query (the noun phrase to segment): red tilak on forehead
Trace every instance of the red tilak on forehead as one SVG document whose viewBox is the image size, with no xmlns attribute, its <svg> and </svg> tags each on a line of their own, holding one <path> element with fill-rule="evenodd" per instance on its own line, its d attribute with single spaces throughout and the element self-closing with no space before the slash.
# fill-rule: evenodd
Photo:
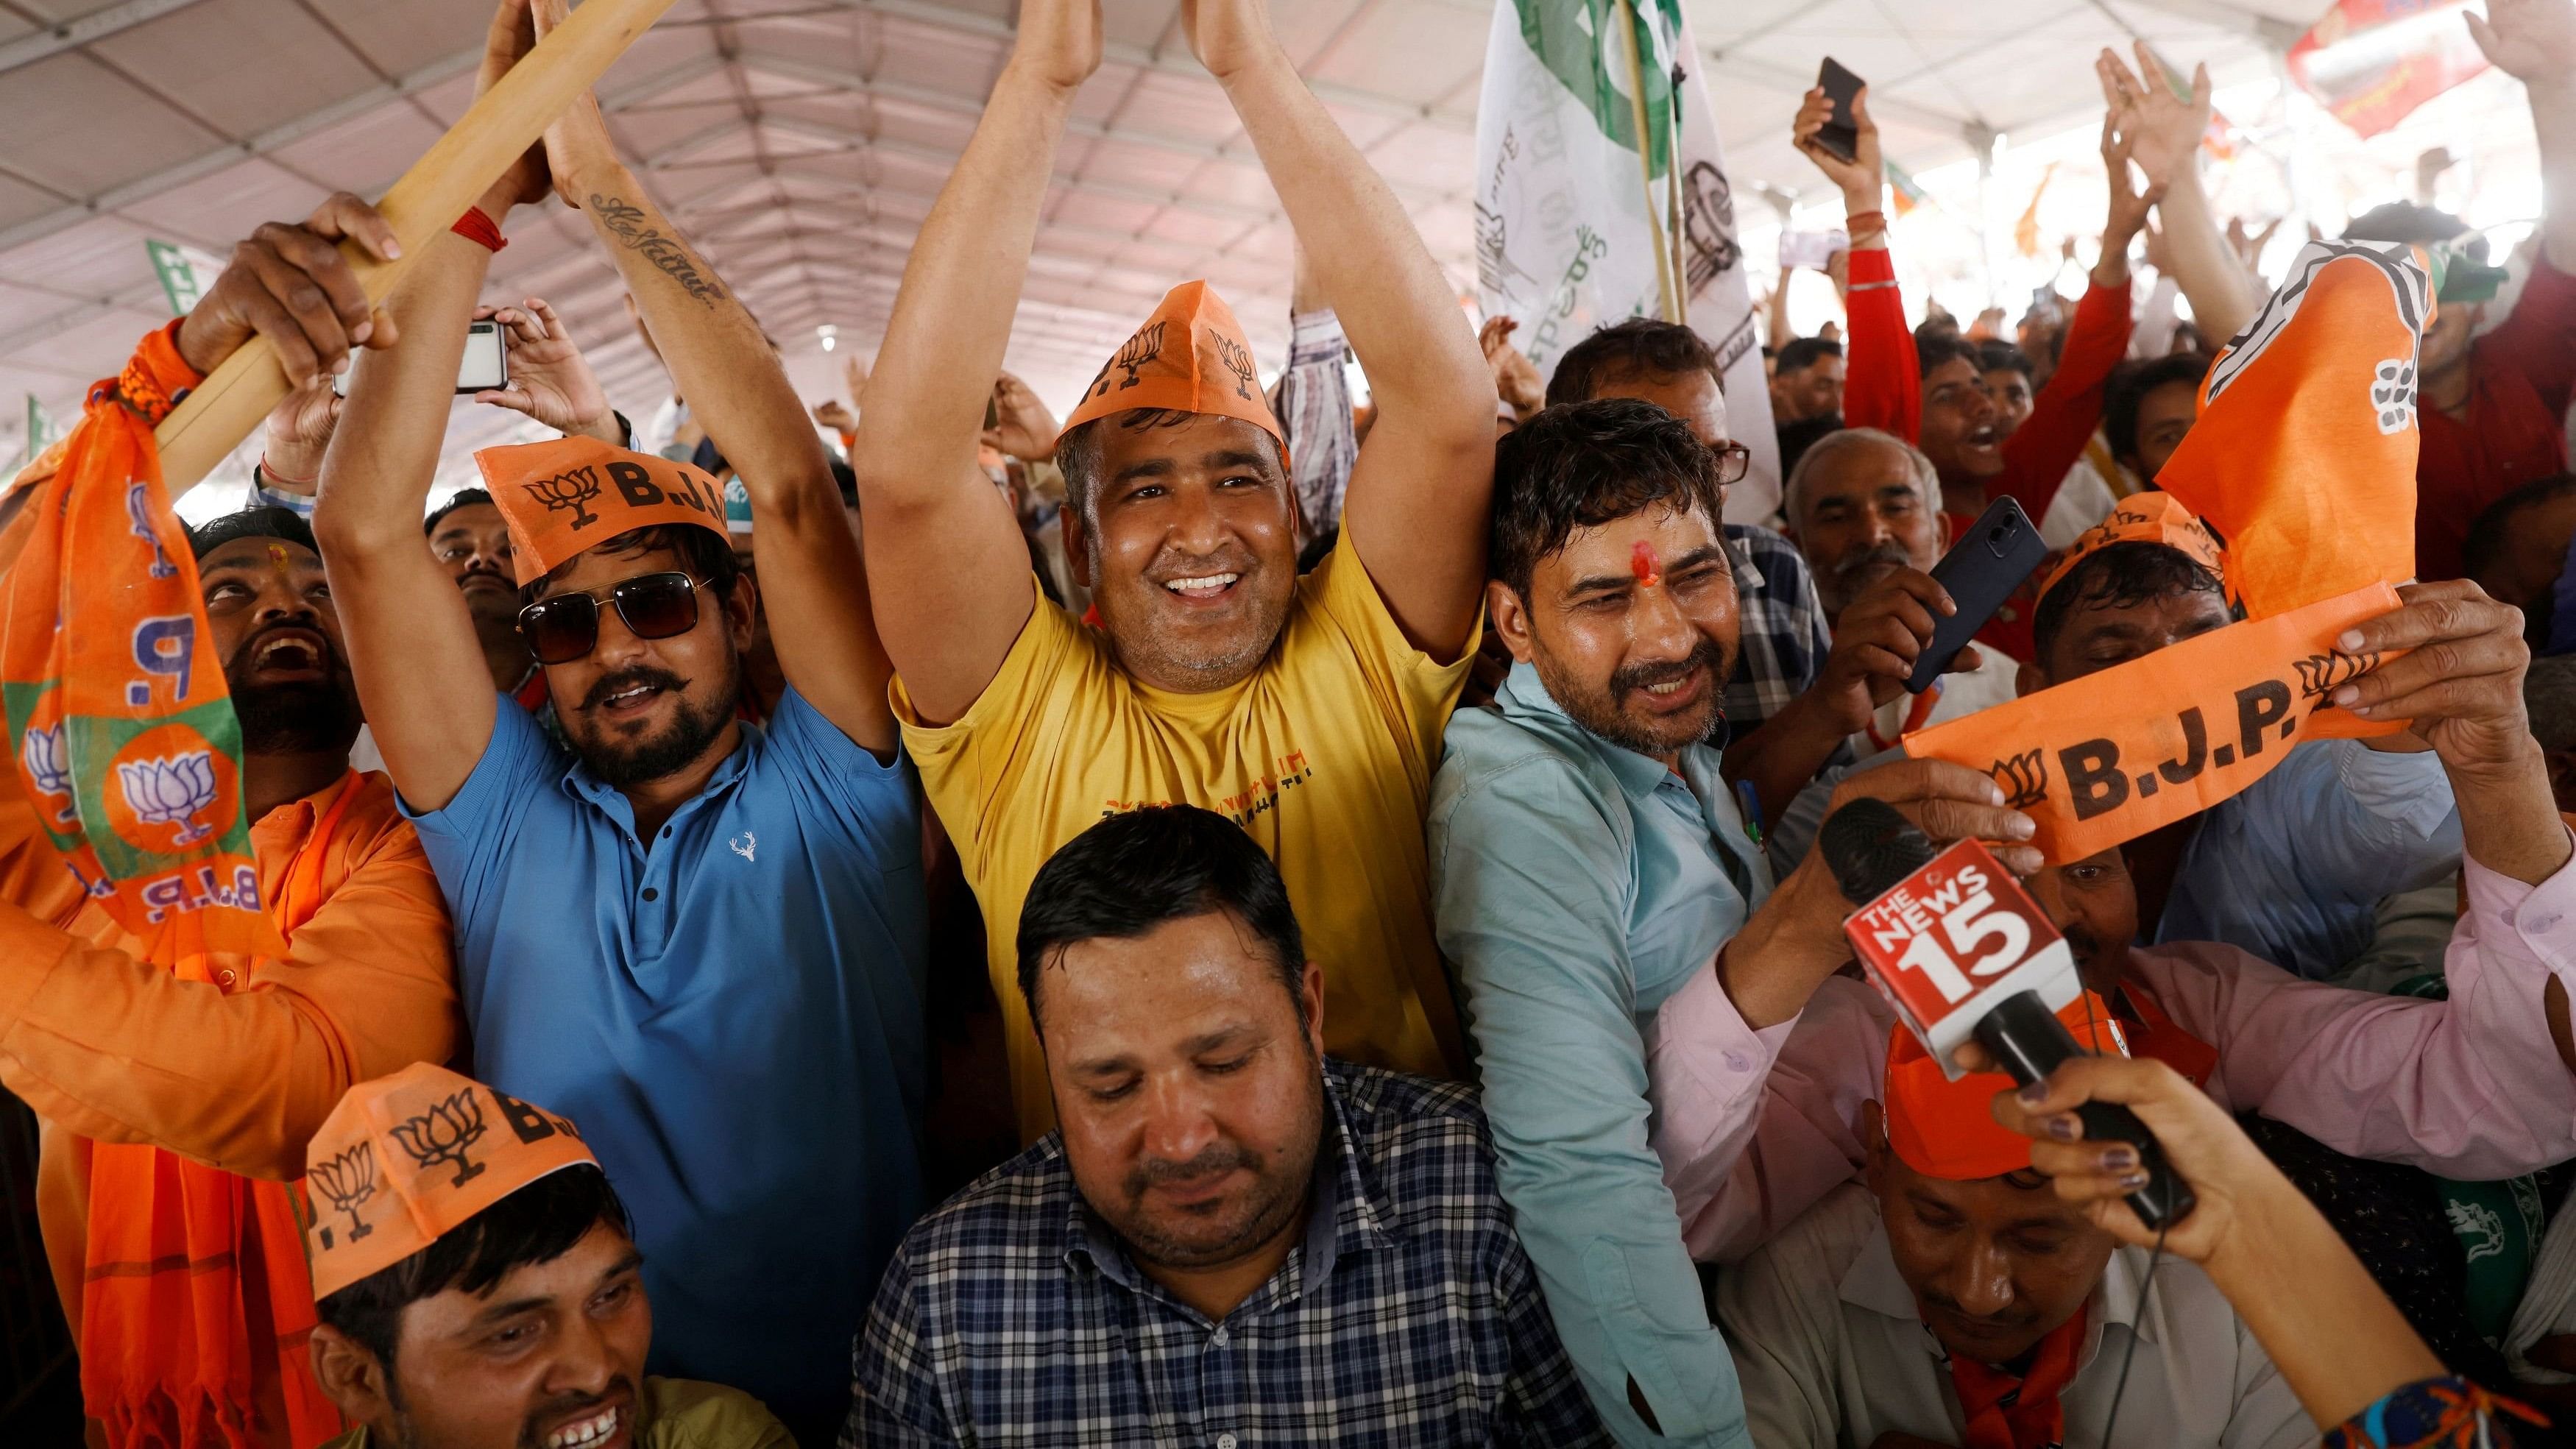
<svg viewBox="0 0 2576 1449">
<path fill-rule="evenodd" d="M 1641 538 L 1633 544 L 1631 562 L 1632 572 L 1641 586 L 1652 587 L 1660 585 L 1659 562 L 1651 544 Z"/>
</svg>

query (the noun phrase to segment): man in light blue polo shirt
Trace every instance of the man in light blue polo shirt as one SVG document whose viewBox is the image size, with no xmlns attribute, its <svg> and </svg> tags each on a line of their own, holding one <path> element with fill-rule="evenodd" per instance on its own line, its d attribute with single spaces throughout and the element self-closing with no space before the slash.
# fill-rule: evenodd
<svg viewBox="0 0 2576 1449">
<path fill-rule="evenodd" d="M 1624 1446 L 1749 1445 L 1732 1359 L 1706 1312 L 1676 1203 L 1697 1169 L 1737 1155 L 1694 1129 L 1763 1084 L 1777 1048 L 1813 986 L 1849 958 L 1839 925 L 1849 908 L 1821 866 L 1806 864 L 1776 886 L 1719 771 L 1724 687 L 1739 648 L 1738 601 L 1721 534 L 1720 464 L 1680 420 L 1648 402 L 1601 400 L 1548 408 L 1498 444 L 1487 610 L 1516 663 L 1493 704 L 1452 717 L 1428 821 L 1437 940 L 1459 971 L 1504 1190 L 1569 1354 L 1604 1420 Z M 2031 827 L 1985 775 L 1938 762 L 1910 762 L 1856 778 L 1844 792 L 1888 799 L 1937 836 L 2027 840 Z M 2004 847 L 2007 865 L 2037 867 L 2026 847 Z M 1658 1056 L 1666 1036 L 1698 1049 Z"/>
<path fill-rule="evenodd" d="M 451 906 L 477 1077 L 575 1119 L 631 1206 L 656 1318 L 653 1372 L 732 1384 L 760 1397 L 808 1444 L 830 1443 L 847 1411 L 850 1349 L 885 1263 L 919 1209 L 925 964 L 918 805 L 885 697 L 889 668 L 875 636 L 859 557 L 822 446 L 758 328 L 609 151 L 595 114 L 576 107 L 550 145 L 554 177 L 582 206 L 632 290 L 681 391 L 742 472 L 761 520 L 759 589 L 737 568 L 715 483 L 687 466 L 580 437 L 477 455 L 513 536 L 523 636 L 542 665 L 569 753 L 493 693 L 465 604 L 417 538 L 469 315 L 491 254 L 466 236 L 439 234 L 394 302 L 403 342 L 357 373 L 327 467 L 317 525 L 375 735 Z M 786 691 L 764 726 L 739 719 L 744 656 L 758 599 L 770 609 Z M 494 219 L 545 194 L 545 168 L 524 162 L 480 203 Z"/>
</svg>

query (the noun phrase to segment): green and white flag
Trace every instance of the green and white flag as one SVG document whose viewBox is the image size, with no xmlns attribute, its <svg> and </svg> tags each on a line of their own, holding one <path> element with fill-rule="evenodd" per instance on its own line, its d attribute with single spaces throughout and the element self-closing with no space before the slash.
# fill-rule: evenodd
<svg viewBox="0 0 2576 1449">
<path fill-rule="evenodd" d="M 195 248 L 158 240 L 146 239 L 147 252 L 175 315 L 185 316 L 212 285 L 222 270 L 222 262 Z"/>
<path fill-rule="evenodd" d="M 1497 0 L 1479 108 L 1476 223 L 1481 301 L 1486 316 L 1509 315 L 1521 323 L 1515 338 L 1545 377 L 1570 347 L 1601 326 L 1636 316 L 1665 316 L 1668 291 L 1719 358 L 1732 438 L 1753 451 L 1749 476 L 1729 489 L 1729 521 L 1759 523 L 1775 515 L 1781 498 L 1777 449 L 1729 181 L 1690 26 L 1679 0 L 1544 0 Z M 1645 136 L 1641 146 L 1634 76 L 1641 76 Z M 1622 13 L 1633 14 L 1634 50 L 1620 32 Z"/>
<path fill-rule="evenodd" d="M 22 464 L 31 462 L 61 436 L 49 414 L 34 394 L 27 394 L 25 401 L 25 417 L 26 439 Z"/>
</svg>

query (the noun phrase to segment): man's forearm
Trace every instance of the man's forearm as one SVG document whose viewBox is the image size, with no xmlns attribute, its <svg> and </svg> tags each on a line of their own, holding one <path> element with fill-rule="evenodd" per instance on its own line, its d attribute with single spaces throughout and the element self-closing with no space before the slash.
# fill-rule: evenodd
<svg viewBox="0 0 2576 1449">
<path fill-rule="evenodd" d="M 1491 439 L 1493 399 L 1492 375 L 1450 287 L 1396 197 L 1298 77 L 1286 53 L 1272 42 L 1257 61 L 1221 78 L 1297 233 L 1313 243 L 1309 263 L 1369 377 L 1372 395 L 1395 405 L 1389 411 L 1422 417 L 1426 408 L 1455 411 L 1464 430 Z"/>
<path fill-rule="evenodd" d="M 324 482 L 313 522 L 334 567 L 358 567 L 379 551 L 422 551 L 420 523 L 444 441 L 466 336 L 460 321 L 471 312 L 493 254 L 474 241 L 450 232 L 437 234 L 387 304 L 387 311 L 406 323 L 417 317 L 429 335 L 404 334 L 402 346 L 363 354 L 354 361 L 348 397 L 322 467 Z"/>
<path fill-rule="evenodd" d="M 2188 167 L 2169 187 L 2157 208 L 2178 284 L 2192 308 L 2196 327 L 2214 343 L 2232 337 L 2251 321 L 2262 301 L 2262 289 L 2247 271 L 2217 223 L 2196 170 Z"/>
<path fill-rule="evenodd" d="M 1715 970 L 1745 1024 L 1758 1031 L 1796 1018 L 1824 980 L 1853 956 L 1837 924 L 1850 907 L 1820 861 L 1811 856 L 1769 897 L 1718 955 Z"/>
<path fill-rule="evenodd" d="M 2285 1179 L 2267 1167 L 2266 1180 L 2229 1203 L 2238 1219 L 2228 1242 L 2202 1266 L 2258 1339 L 2312 1418 L 2321 1426 L 2338 1425 L 2396 1387 L 2442 1374 L 2442 1366 L 2316 1208 Z"/>
</svg>

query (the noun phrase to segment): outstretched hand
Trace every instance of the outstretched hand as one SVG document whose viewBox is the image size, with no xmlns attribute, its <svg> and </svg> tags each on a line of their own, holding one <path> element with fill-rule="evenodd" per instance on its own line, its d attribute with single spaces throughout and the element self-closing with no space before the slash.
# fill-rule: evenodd
<svg viewBox="0 0 2576 1449">
<path fill-rule="evenodd" d="M 1832 104 L 1821 85 L 1807 91 L 1793 124 L 1793 144 L 1842 191 L 1849 212 L 1876 210 L 1882 199 L 1884 174 L 1879 135 L 1867 107 L 1868 86 L 1857 90 L 1852 105 L 1852 120 L 1857 134 L 1853 160 L 1847 161 L 1822 147 L 1818 135 L 1832 117 Z"/>
<path fill-rule="evenodd" d="M 336 427 L 344 402 L 326 373 L 292 390 L 266 417 L 261 470 L 269 482 L 291 492 L 309 492 L 318 484 L 322 461 Z"/>
<path fill-rule="evenodd" d="M 1056 418 L 1029 386 L 1015 375 L 1005 372 L 996 381 L 993 394 L 998 426 L 983 431 L 980 441 L 1007 455 L 1029 462 L 1052 457 L 1059 431 Z"/>
<path fill-rule="evenodd" d="M 298 387 L 345 367 L 350 347 L 389 348 L 398 340 L 391 317 L 373 313 L 357 277 L 336 242 L 348 237 L 382 262 L 402 255 L 392 226 L 367 203 L 344 191 L 327 198 L 302 224 L 267 223 L 238 245 L 215 283 L 182 323 L 175 343 L 184 360 L 201 373 L 209 373 L 255 335 L 267 338 L 290 384 Z"/>
<path fill-rule="evenodd" d="M 2114 51 L 2106 47 L 2096 59 L 2097 74 L 2110 115 L 2106 124 L 2124 140 L 2126 155 L 2146 177 L 2150 193 L 2160 193 L 2193 166 L 2210 121 L 2212 89 L 2205 64 L 2196 67 L 2189 97 L 2177 96 L 2148 46 L 2142 40 L 2134 47 L 2140 71 L 2133 73 Z"/>
<path fill-rule="evenodd" d="M 2474 42 L 2493 65 L 2529 85 L 2547 84 L 2563 88 L 2576 82 L 2576 4 L 2568 0 L 2489 0 L 2484 19 L 2473 12 L 2463 12 Z"/>
<path fill-rule="evenodd" d="M 1545 387 L 1534 364 L 1509 339 L 1519 324 L 1515 318 L 1500 315 L 1486 319 L 1479 329 L 1478 342 L 1493 373 L 1500 400 L 1511 408 L 1516 421 L 1524 421 L 1545 407 Z"/>
</svg>

